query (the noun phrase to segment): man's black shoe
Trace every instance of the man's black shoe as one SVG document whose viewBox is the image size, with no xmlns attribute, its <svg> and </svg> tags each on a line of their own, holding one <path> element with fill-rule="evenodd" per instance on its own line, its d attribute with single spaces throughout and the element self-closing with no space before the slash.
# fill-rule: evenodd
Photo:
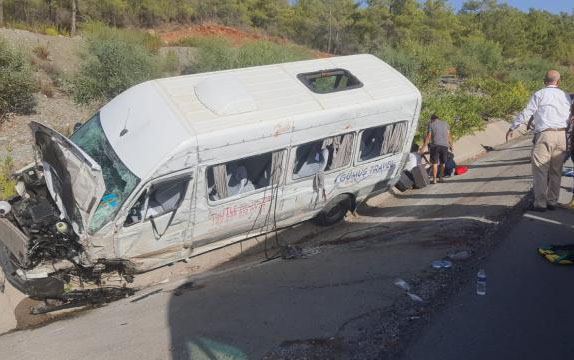
<svg viewBox="0 0 574 360">
<path fill-rule="evenodd" d="M 545 208 L 532 206 L 532 207 L 529 208 L 529 211 L 540 212 L 544 212 L 548 209 Z"/>
<path fill-rule="evenodd" d="M 554 205 L 548 204 L 547 207 L 548 210 L 552 211 L 556 210 L 556 206 Z"/>
</svg>

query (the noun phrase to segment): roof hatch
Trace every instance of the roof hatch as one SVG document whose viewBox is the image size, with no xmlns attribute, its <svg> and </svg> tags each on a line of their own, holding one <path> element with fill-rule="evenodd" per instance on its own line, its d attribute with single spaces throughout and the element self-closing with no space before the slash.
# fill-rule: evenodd
<svg viewBox="0 0 574 360">
<path fill-rule="evenodd" d="M 328 70 L 324 70 L 313 72 L 298 74 L 297 78 L 311 90 L 316 93 L 323 94 L 347 90 L 359 88 L 363 86 L 363 83 L 356 78 L 352 73 L 344 69 L 330 69 Z"/>
<path fill-rule="evenodd" d="M 257 107 L 254 100 L 237 77 L 229 75 L 218 76 L 210 77 L 198 83 L 195 87 L 195 92 L 200 102 L 205 106 L 218 115 L 231 115 L 254 111 Z"/>
</svg>

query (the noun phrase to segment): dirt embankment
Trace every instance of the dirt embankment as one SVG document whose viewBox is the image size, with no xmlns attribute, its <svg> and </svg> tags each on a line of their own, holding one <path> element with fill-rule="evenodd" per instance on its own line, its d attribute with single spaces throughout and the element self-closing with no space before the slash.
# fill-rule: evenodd
<svg viewBox="0 0 574 360">
<path fill-rule="evenodd" d="M 66 134 L 77 121 L 85 121 L 90 115 L 94 109 L 77 105 L 63 92 L 59 88 L 61 81 L 78 69 L 80 62 L 80 56 L 81 38 L 77 37 L 50 36 L 26 31 L 0 28 L 0 36 L 30 59 L 30 65 L 40 90 L 35 96 L 37 104 L 33 113 L 29 115 L 10 116 L 4 123 L 0 124 L 0 160 L 9 155 L 13 158 L 16 167 L 22 166 L 29 162 L 33 159 L 30 132 L 28 126 L 30 121 L 40 122 Z"/>
<path fill-rule="evenodd" d="M 176 26 L 167 26 L 154 31 L 165 44 L 174 44 L 183 39 L 189 37 L 206 37 L 215 36 L 228 38 L 234 45 L 240 45 L 251 41 L 264 40 L 272 40 L 276 41 L 280 39 L 256 33 L 242 31 L 235 28 L 214 24 L 205 24 L 201 25 L 198 25 L 186 27 Z"/>
<path fill-rule="evenodd" d="M 231 27 L 215 24 L 203 24 L 184 27 L 179 25 L 175 26 L 166 26 L 155 30 L 151 30 L 152 33 L 157 35 L 167 46 L 176 44 L 183 39 L 190 37 L 194 38 L 221 37 L 229 39 L 234 46 L 240 46 L 247 43 L 262 40 L 272 41 L 284 45 L 295 45 L 286 38 L 275 36 L 271 36 L 264 34 L 255 32 L 245 31 Z M 331 57 L 332 54 L 309 49 L 316 58 L 324 58 Z"/>
</svg>

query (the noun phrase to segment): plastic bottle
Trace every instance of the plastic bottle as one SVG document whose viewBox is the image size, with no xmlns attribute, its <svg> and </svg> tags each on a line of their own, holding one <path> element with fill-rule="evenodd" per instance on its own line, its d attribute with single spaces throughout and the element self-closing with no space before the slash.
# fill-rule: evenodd
<svg viewBox="0 0 574 360">
<path fill-rule="evenodd" d="M 476 291 L 477 295 L 486 295 L 486 282 L 487 278 L 486 277 L 486 273 L 484 269 L 480 269 L 477 274 L 477 280 Z"/>
</svg>

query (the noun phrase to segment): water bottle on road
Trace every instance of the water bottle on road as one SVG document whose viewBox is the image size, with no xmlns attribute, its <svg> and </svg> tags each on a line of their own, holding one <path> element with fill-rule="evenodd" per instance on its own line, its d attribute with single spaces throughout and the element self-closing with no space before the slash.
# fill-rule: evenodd
<svg viewBox="0 0 574 360">
<path fill-rule="evenodd" d="M 477 284 L 476 291 L 477 295 L 486 295 L 486 273 L 484 269 L 480 269 L 478 273 L 477 274 Z"/>
</svg>

